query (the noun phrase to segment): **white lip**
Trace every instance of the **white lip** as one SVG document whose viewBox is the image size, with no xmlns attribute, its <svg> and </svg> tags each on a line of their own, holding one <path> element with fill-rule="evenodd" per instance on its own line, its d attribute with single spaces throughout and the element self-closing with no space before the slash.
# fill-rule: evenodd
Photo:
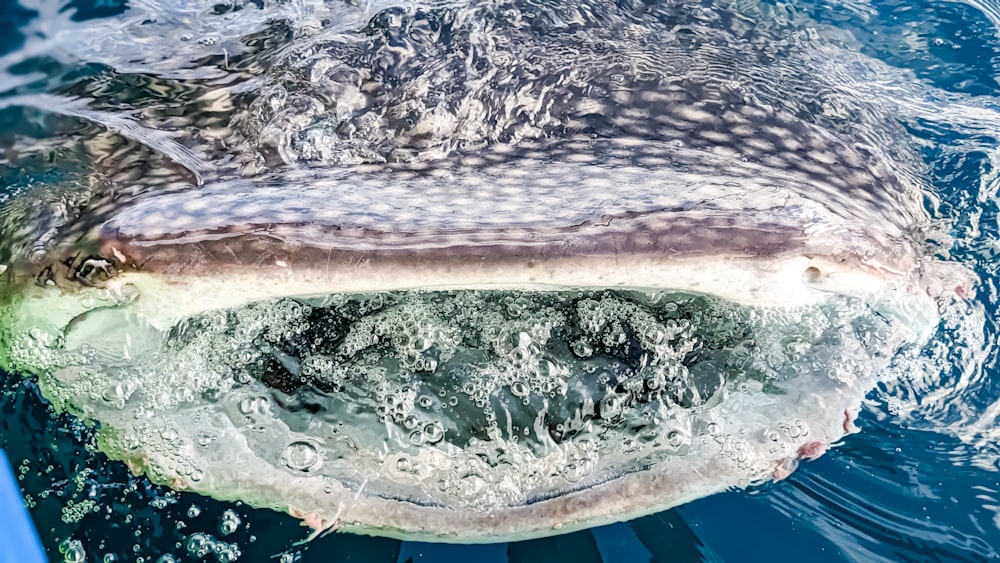
<svg viewBox="0 0 1000 563">
<path fill-rule="evenodd" d="M 235 268 L 206 277 L 128 272 L 114 278 L 108 285 L 112 293 L 132 285 L 140 293 L 134 309 L 154 325 L 165 329 L 179 320 L 208 310 L 230 308 L 276 297 L 407 290 L 504 289 L 557 290 L 567 288 L 627 288 L 662 289 L 710 295 L 740 304 L 767 307 L 797 307 L 816 304 L 832 293 L 876 301 L 896 292 L 923 303 L 919 308 L 933 308 L 933 301 L 910 280 L 901 275 L 824 256 L 807 256 L 797 253 L 768 257 L 724 256 L 686 257 L 662 257 L 636 256 L 553 259 L 543 263 L 515 259 L 502 262 L 436 263 L 429 259 L 409 264 L 371 262 L 353 264 L 350 268 L 334 267 L 329 269 L 278 259 L 249 268 Z M 913 327 L 926 325 L 913 319 Z"/>
</svg>

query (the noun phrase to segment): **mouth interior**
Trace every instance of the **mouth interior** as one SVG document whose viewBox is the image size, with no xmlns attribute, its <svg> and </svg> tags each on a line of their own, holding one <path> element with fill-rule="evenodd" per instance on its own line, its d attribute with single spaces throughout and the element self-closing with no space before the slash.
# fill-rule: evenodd
<svg viewBox="0 0 1000 563">
<path fill-rule="evenodd" d="M 151 476 L 168 481 L 179 477 L 210 492 L 228 485 L 213 476 L 212 451 L 244 441 L 252 456 L 284 471 L 290 480 L 322 476 L 369 496 L 458 509 L 488 510 L 543 501 L 713 449 L 722 451 L 735 470 L 751 479 L 761 469 L 745 438 L 773 431 L 772 458 L 790 457 L 810 427 L 809 410 L 792 408 L 805 386 L 811 391 L 855 389 L 861 395 L 900 344 L 889 323 L 858 300 L 833 295 L 823 305 L 785 310 L 753 308 L 691 293 L 598 290 L 549 292 L 464 290 L 396 292 L 279 299 L 195 316 L 148 340 L 157 340 L 160 353 L 126 354 L 137 359 L 123 362 L 119 347 L 93 342 L 75 351 L 91 359 L 84 365 L 58 371 L 59 387 L 73 405 L 116 431 L 112 456 L 127 458 L 142 450 Z M 136 347 L 144 329 L 131 324 L 128 342 Z M 120 342 L 123 335 L 107 330 L 104 337 Z"/>
</svg>

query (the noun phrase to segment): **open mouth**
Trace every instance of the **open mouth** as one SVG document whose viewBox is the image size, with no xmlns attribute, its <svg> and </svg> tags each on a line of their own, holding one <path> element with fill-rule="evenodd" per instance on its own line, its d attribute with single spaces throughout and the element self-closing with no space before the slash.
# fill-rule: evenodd
<svg viewBox="0 0 1000 563">
<path fill-rule="evenodd" d="M 538 536 L 646 514 L 728 488 L 786 476 L 801 459 L 814 457 L 849 431 L 862 398 L 895 354 L 914 339 L 911 328 L 868 301 L 830 293 L 813 305 L 782 308 L 742 305 L 693 292 L 588 289 L 543 291 L 504 290 L 404 291 L 272 299 L 188 317 L 163 331 L 123 307 L 95 308 L 71 322 L 62 341 L 52 343 L 52 371 L 42 381 L 53 401 L 99 423 L 100 449 L 159 482 L 213 496 L 289 511 L 319 530 L 335 527 L 410 538 L 485 541 Z"/>
</svg>

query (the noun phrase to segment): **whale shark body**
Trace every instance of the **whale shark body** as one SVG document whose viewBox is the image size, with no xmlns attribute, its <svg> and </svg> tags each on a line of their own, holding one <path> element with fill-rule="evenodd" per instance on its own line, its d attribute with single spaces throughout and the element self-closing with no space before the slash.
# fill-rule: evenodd
<svg viewBox="0 0 1000 563">
<path fill-rule="evenodd" d="M 803 103 L 839 92 L 821 76 L 802 78 L 797 65 L 828 59 L 821 42 L 759 14 L 675 4 L 588 3 L 545 7 L 507 2 L 379 10 L 360 31 L 300 37 L 269 53 L 266 66 L 232 62 L 234 79 L 215 87 L 191 80 L 189 99 L 127 127 L 97 110 L 45 99 L 16 101 L 101 124 L 90 185 L 74 190 L 30 191 L 4 205 L 3 365 L 36 375 L 54 405 L 98 423 L 98 447 L 159 484 L 290 512 L 311 526 L 434 541 L 479 542 L 537 537 L 637 517 L 726 489 L 783 478 L 850 432 L 863 398 L 900 351 L 922 345 L 935 329 L 939 294 L 955 286 L 943 263 L 923 255 L 924 187 L 897 149 L 877 144 L 893 129 L 876 127 L 871 108 L 833 117 Z M 174 126 L 191 133 L 180 143 L 140 132 Z"/>
</svg>

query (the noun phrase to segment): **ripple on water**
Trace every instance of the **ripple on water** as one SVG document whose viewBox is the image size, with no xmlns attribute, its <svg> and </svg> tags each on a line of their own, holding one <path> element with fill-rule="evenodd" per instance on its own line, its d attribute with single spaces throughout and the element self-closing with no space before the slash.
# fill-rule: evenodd
<svg viewBox="0 0 1000 563">
<path fill-rule="evenodd" d="M 936 224 L 928 226 L 941 251 L 975 268 L 983 283 L 967 309 L 945 311 L 945 325 L 929 347 L 900 366 L 873 395 L 858 422 L 865 431 L 777 485 L 765 486 L 751 498 L 825 538 L 832 548 L 852 559 L 996 558 L 1000 496 L 994 475 L 1000 467 L 996 418 L 1000 396 L 996 357 L 997 262 L 996 53 L 995 11 L 982 2 L 877 2 L 746 4 L 748 36 L 766 37 L 769 30 L 796 21 L 809 28 L 803 36 L 827 35 L 904 72 L 882 71 L 875 62 L 849 54 L 850 64 L 828 64 L 838 54 L 830 48 L 785 70 L 797 76 L 809 67 L 837 84 L 801 108 L 794 105 L 800 82 L 756 81 L 757 68 L 729 78 L 742 95 L 779 99 L 779 103 L 836 127 L 865 128 L 886 112 L 904 123 L 911 140 L 924 145 Z M 258 155 L 239 166 L 250 173 L 276 161 L 324 163 L 377 161 L 446 139 L 468 148 L 491 138 L 475 125 L 489 109 L 449 97 L 447 88 L 430 88 L 426 97 L 352 121 L 352 113 L 368 107 L 358 74 L 311 46 L 364 28 L 371 37 L 399 28 L 409 11 L 386 4 L 295 5 L 137 3 L 120 19 L 86 21 L 102 11 L 78 1 L 74 10 L 42 9 L 38 17 L 21 16 L 23 47 L 0 61 L 0 83 L 7 89 L 30 83 L 89 101 L 89 109 L 37 97 L 34 110 L 10 111 L 6 90 L 0 102 L 7 129 L 26 132 L 36 153 L 4 149 L 1 182 L 7 195 L 46 185 L 53 200 L 32 223 L 45 231 L 81 203 L 93 178 L 66 147 L 89 138 L 129 167 L 176 181 L 166 170 L 199 166 L 184 146 L 154 131 L 221 131 L 229 97 L 218 95 L 220 84 L 245 94 L 255 69 L 275 68 L 282 84 L 261 96 L 240 126 Z M 0 444 L 9 450 L 50 554 L 68 561 L 205 557 L 263 560 L 303 536 L 287 517 L 160 489 L 95 453 L 94 430 L 46 408 L 35 382 L 2 373 Z M 387 421 L 399 410 L 422 408 L 421 420 L 403 424 L 408 442 L 436 444 L 449 432 L 432 414 L 467 405 L 442 388 L 441 393 L 382 393 Z M 455 335 L 422 333 L 428 323 L 416 316 L 388 344 L 401 352 L 400 362 L 414 373 L 435 373 L 446 359 L 428 354 L 433 341 L 446 356 Z M 583 76 L 618 89 L 652 71 L 681 76 L 690 63 L 638 55 L 621 69 L 579 68 Z M 524 379 L 493 373 L 510 394 L 509 410 L 563 390 L 557 370 L 545 366 Z M 545 352 L 531 343 L 545 340 L 544 328 L 483 337 L 510 364 L 529 362 Z M 297 372 L 331 389 L 342 389 L 356 378 L 382 378 L 381 371 L 337 372 L 328 353 L 301 359 Z M 770 558 L 796 553 L 795 535 L 737 539 L 744 524 L 727 528 L 711 548 L 723 554 L 730 543 L 745 557 L 761 542 L 775 545 Z M 333 535 L 322 547 L 369 555 L 368 560 L 396 560 L 398 541 Z M 575 14 L 535 6 L 503 13 L 503 18 L 559 33 L 576 25 Z M 276 456 L 291 471 L 312 472 L 326 465 L 312 442 L 285 441 Z M 483 27 L 481 48 L 497 49 L 484 71 L 500 75 L 529 60 Z M 118 411 L 133 401 L 137 383 L 126 379 L 91 389 L 86 394 Z M 252 428 L 275 407 L 268 396 L 242 398 L 232 414 Z M 610 329 L 595 341 L 576 339 L 567 348 L 578 361 L 591 360 L 620 336 Z M 234 365 L 254 365 L 274 342 L 264 341 L 224 352 Z M 585 477 L 593 462 L 582 444 L 566 464 L 568 480 Z M 594 401 L 602 416 L 620 417 L 628 394 L 607 393 Z M 25 361 L 51 349 L 53 335 L 42 331 L 28 336 Z M 668 326 L 639 332 L 638 345 L 650 350 L 669 338 Z M 530 128 L 504 130 L 504 135 L 530 137 L 550 125 L 551 115 L 539 113 Z M 506 106 L 530 113 L 550 100 L 538 91 Z M 685 448 L 696 431 L 684 429 L 663 436 L 670 447 Z M 706 438 L 738 435 L 738 429 L 713 421 L 704 429 Z M 657 555 L 655 534 L 644 534 L 650 519 L 635 524 L 633 533 Z M 869 141 L 878 146 L 904 145 L 878 128 Z M 661 388 L 672 376 L 651 372 L 642 386 Z M 315 83 L 330 86 L 328 99 L 305 99 Z M 467 495 L 481 492 L 478 474 L 468 467 Z M 639 437 L 628 437 L 617 448 L 632 453 L 644 447 Z M 713 525 L 708 518 L 689 537 L 671 536 L 678 547 Z M 370 343 L 359 330 L 347 346 L 363 351 Z M 768 441 L 801 429 L 794 425 L 769 430 Z M 506 315 L 523 318 L 524 303 L 506 303 Z M 144 391 L 172 398 L 174 386 L 145 387 Z M 683 527 L 680 520 L 654 527 L 661 536 Z M 428 68 L 432 80 L 453 75 L 454 68 Z M 204 319 L 204 331 L 217 333 L 225 319 Z M 216 437 L 197 435 L 199 448 L 219 447 Z M 436 110 L 451 103 L 460 106 L 459 120 Z M 105 299 L 130 303 L 136 296 L 128 289 Z M 107 303 L 89 295 L 79 305 L 90 310 Z M 599 551 L 598 533 L 575 541 Z M 413 472 L 414 459 L 400 456 L 395 468 Z M 235 385 L 253 382 L 250 371 L 232 374 Z M 694 40 L 706 38 L 699 27 L 680 29 Z M 310 44 L 308 50 L 289 49 L 289 37 Z M 716 522 L 737 502 L 723 498 Z M 687 391 L 689 401 L 710 394 L 710 388 Z M 781 353 L 800 354 L 798 343 L 786 341 Z M 174 442 L 170 428 L 155 429 L 162 440 Z M 280 554 L 282 562 L 301 559 L 304 552 Z M 182 107 L 207 117 L 195 124 Z M 625 542 L 631 532 L 618 528 L 616 539 Z M 191 389 L 204 379 L 190 373 Z M 706 9 L 700 18 L 711 22 L 714 11 Z M 63 48 L 42 50 L 40 40 Z M 567 58 L 580 54 L 556 45 Z M 191 391 L 172 400 L 194 400 Z M 804 38 L 787 35 L 785 46 Z M 5 214 L 26 212 L 5 205 Z M 518 547 L 505 553 L 517 562 Z M 627 27 L 640 33 L 642 20 Z"/>
</svg>

